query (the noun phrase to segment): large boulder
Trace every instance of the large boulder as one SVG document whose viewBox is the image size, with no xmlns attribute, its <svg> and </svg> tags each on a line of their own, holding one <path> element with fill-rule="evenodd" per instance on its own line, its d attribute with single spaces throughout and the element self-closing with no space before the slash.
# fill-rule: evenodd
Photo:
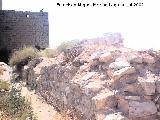
<svg viewBox="0 0 160 120">
<path fill-rule="evenodd" d="M 116 106 L 117 102 L 113 91 L 108 90 L 110 89 L 107 89 L 100 91 L 100 93 L 93 97 L 92 99 L 94 102 L 97 110 L 98 109 L 105 109 L 107 107 L 114 108 Z"/>
<path fill-rule="evenodd" d="M 138 79 L 145 93 L 145 95 L 154 95 L 156 91 L 156 83 L 155 85 L 156 81 L 155 83 L 156 80 L 152 78 L 146 78 L 148 79 L 140 77 Z"/>
<path fill-rule="evenodd" d="M 134 67 L 126 67 L 124 68 L 123 68 L 114 72 L 112 77 L 115 81 L 116 80 L 118 79 L 124 75 L 132 74 L 136 72 Z"/>
<path fill-rule="evenodd" d="M 100 62 L 108 62 L 112 60 L 113 59 L 113 55 L 109 52 L 105 52 L 107 53 L 102 54 L 99 59 Z"/>
<path fill-rule="evenodd" d="M 155 114 L 156 114 L 157 110 L 155 103 L 151 101 L 143 102 L 134 101 L 130 101 L 129 104 L 129 117 L 131 118 L 142 117 L 149 116 Z"/>
<path fill-rule="evenodd" d="M 104 120 L 130 120 L 128 118 L 122 115 L 120 115 L 122 114 L 118 112 L 116 113 L 112 113 L 106 116 Z"/>
<path fill-rule="evenodd" d="M 110 70 L 111 69 L 118 70 L 126 67 L 130 67 L 130 64 L 126 61 L 117 61 L 112 63 L 109 65 Z"/>
<path fill-rule="evenodd" d="M 148 54 L 144 54 L 142 55 L 143 59 L 143 62 L 150 64 L 152 64 L 156 62 L 155 58 Z"/>
<path fill-rule="evenodd" d="M 141 56 L 137 54 L 135 55 L 129 55 L 128 57 L 128 61 L 131 63 L 138 63 L 136 64 L 141 63 L 143 62 L 143 60 L 142 56 Z"/>
</svg>

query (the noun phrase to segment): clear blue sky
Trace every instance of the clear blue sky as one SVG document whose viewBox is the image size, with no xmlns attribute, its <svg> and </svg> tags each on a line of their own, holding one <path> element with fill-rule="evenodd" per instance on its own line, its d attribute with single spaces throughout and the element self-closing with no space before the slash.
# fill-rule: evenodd
<svg viewBox="0 0 160 120">
<path fill-rule="evenodd" d="M 13 10 L 28 11 L 40 11 L 43 7 L 44 11 L 49 12 L 50 36 L 50 47 L 55 46 L 60 44 L 61 42 L 74 39 L 80 39 L 90 37 L 94 37 L 102 34 L 108 32 L 121 32 L 125 40 L 125 45 L 129 47 L 136 48 L 152 48 L 150 47 L 160 48 L 160 43 L 159 45 L 160 37 L 159 33 L 160 29 L 160 18 L 159 13 L 160 9 L 159 5 L 159 0 L 118 0 L 125 3 L 130 2 L 144 2 L 143 7 L 122 7 L 118 8 L 108 7 L 90 7 L 86 8 L 80 7 L 60 7 L 56 6 L 56 3 L 69 3 L 67 2 L 76 3 L 79 1 L 77 0 L 3 0 L 3 9 Z M 91 3 L 92 0 L 78 0 L 84 3 Z M 97 2 L 100 0 L 96 0 L 93 2 Z M 108 1 L 106 0 L 102 0 L 102 2 Z M 114 0 L 107 0 L 113 2 Z"/>
</svg>

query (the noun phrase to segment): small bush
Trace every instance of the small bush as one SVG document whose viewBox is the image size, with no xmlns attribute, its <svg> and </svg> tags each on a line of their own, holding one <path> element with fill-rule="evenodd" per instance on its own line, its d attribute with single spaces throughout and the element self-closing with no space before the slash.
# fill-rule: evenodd
<svg viewBox="0 0 160 120">
<path fill-rule="evenodd" d="M 41 56 L 51 58 L 53 58 L 59 55 L 59 51 L 55 49 L 44 49 L 46 50 L 42 50 L 38 52 L 38 55 Z"/>
<path fill-rule="evenodd" d="M 69 41 L 61 43 L 57 48 L 58 51 L 62 52 L 66 50 L 67 49 L 71 49 L 71 48 L 80 46 L 80 44 L 79 40 L 71 40 L 73 41 Z"/>
<path fill-rule="evenodd" d="M 0 90 L 4 89 L 5 90 L 9 90 L 10 88 L 10 84 L 5 81 L 0 80 Z"/>
<path fill-rule="evenodd" d="M 30 47 L 25 47 L 25 48 L 15 51 L 10 58 L 9 64 L 12 66 L 19 65 L 19 66 L 23 66 L 28 63 L 28 61 L 34 58 L 39 57 L 44 57 L 53 58 L 59 55 L 59 51 L 56 49 L 52 49 L 38 50 L 34 48 Z"/>
<path fill-rule="evenodd" d="M 0 100 L 0 111 L 2 111 L 7 115 L 12 117 L 13 118 L 17 118 L 17 120 L 26 120 L 28 118 L 32 120 L 36 120 L 35 116 L 33 114 L 32 108 L 30 104 L 30 102 L 28 102 L 25 98 L 21 96 L 19 92 L 15 91 L 17 90 L 13 88 L 12 89 L 9 93 L 4 94 L 6 95 L 1 95 Z"/>
<path fill-rule="evenodd" d="M 11 57 L 9 63 L 12 67 L 13 66 L 21 62 L 22 61 L 29 60 L 27 59 L 32 59 L 38 57 L 38 50 L 35 49 L 31 47 L 26 47 L 22 49 L 14 52 Z"/>
</svg>

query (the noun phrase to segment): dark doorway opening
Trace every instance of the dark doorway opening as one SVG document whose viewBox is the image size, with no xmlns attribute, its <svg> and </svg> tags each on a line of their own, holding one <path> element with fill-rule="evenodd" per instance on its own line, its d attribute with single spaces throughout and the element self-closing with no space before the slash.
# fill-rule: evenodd
<svg viewBox="0 0 160 120">
<path fill-rule="evenodd" d="M 7 65 L 9 63 L 9 59 L 11 51 L 6 48 L 1 48 L 0 51 L 0 62 L 5 62 Z"/>
</svg>

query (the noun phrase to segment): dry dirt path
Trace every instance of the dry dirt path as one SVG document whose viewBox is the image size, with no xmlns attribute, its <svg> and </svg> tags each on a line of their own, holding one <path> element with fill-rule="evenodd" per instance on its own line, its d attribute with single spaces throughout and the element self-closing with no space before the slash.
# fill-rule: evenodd
<svg viewBox="0 0 160 120">
<path fill-rule="evenodd" d="M 23 97 L 24 96 L 31 102 L 34 114 L 36 115 L 38 120 L 70 120 L 66 118 L 64 118 L 54 109 L 55 108 L 51 106 L 44 102 L 38 95 L 34 94 L 34 91 L 29 91 L 26 87 L 22 87 L 21 93 Z"/>
</svg>

